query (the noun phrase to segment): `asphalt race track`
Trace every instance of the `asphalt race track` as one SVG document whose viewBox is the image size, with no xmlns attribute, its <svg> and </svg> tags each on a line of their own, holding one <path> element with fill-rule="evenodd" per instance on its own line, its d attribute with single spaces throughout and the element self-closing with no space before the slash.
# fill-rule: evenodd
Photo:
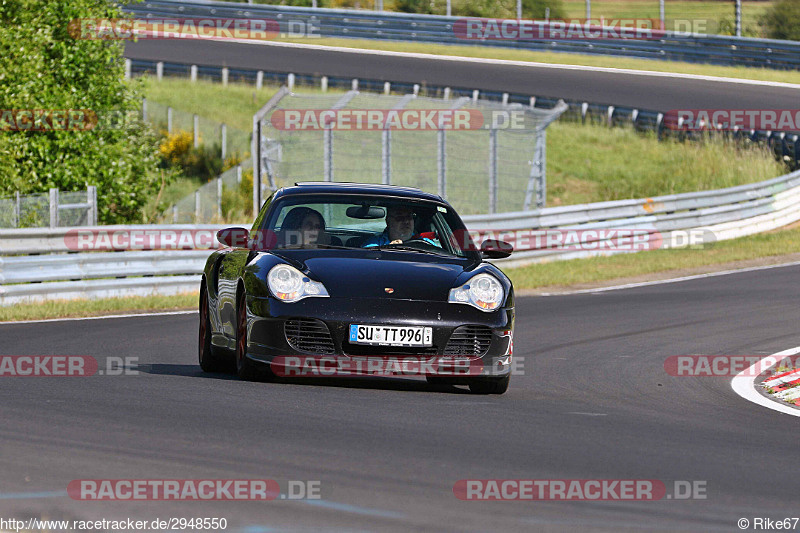
<svg viewBox="0 0 800 533">
<path fill-rule="evenodd" d="M 456 387 L 434 388 L 415 378 L 359 379 L 268 384 L 242 382 L 227 374 L 203 375 L 196 363 L 197 314 L 0 325 L 0 355 L 90 355 L 104 368 L 106 357 L 139 357 L 140 375 L 42 378 L 4 377 L 0 383 L 0 516 L 37 516 L 87 518 L 226 517 L 231 531 L 413 531 L 737 531 L 738 518 L 798 516 L 798 419 L 748 402 L 732 392 L 729 378 L 670 377 L 664 372 L 664 359 L 673 354 L 771 354 L 800 344 L 800 267 L 794 266 L 602 293 L 518 298 L 515 356 L 524 358 L 524 375 L 515 375 L 505 396 L 476 396 Z M 65 489 L 72 479 L 223 479 L 256 478 L 321 481 L 323 500 L 254 502 L 91 502 L 70 500 Z M 665 481 L 669 493 L 675 480 L 705 481 L 708 499 L 645 501 L 468 502 L 455 499 L 452 488 L 457 479 L 655 479 Z"/>
<path fill-rule="evenodd" d="M 127 44 L 125 54 L 127 58 L 274 71 L 407 82 L 497 91 L 664 111 L 679 109 L 796 109 L 800 91 L 790 88 L 582 70 L 567 70 L 530 66 L 516 66 L 402 57 L 299 48 L 290 48 L 256 44 L 245 44 L 215 41 L 143 40 Z"/>
</svg>

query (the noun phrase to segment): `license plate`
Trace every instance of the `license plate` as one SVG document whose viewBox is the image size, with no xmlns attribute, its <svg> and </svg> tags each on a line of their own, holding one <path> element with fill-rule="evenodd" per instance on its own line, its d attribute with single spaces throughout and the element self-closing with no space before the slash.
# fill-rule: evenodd
<svg viewBox="0 0 800 533">
<path fill-rule="evenodd" d="M 432 327 L 404 326 L 388 326 L 366 325 L 350 324 L 349 343 L 355 344 L 425 347 L 432 346 Z"/>
</svg>

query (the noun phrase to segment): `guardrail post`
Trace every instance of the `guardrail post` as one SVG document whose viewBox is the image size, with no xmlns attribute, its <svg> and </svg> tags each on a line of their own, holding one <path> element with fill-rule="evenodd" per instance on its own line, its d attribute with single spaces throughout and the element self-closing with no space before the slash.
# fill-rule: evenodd
<svg viewBox="0 0 800 533">
<path fill-rule="evenodd" d="M 126 58 L 125 61 L 125 79 L 127 80 L 131 80 L 132 63 L 130 59 Z"/>
<path fill-rule="evenodd" d="M 89 204 L 89 208 L 87 214 L 87 223 L 93 226 L 97 225 L 98 218 L 97 197 L 97 190 L 96 186 L 87 186 L 87 203 Z"/>
<path fill-rule="evenodd" d="M 497 129 L 495 128 L 490 129 L 489 164 L 489 214 L 496 213 L 497 203 L 498 180 L 497 171 Z"/>
<path fill-rule="evenodd" d="M 196 223 L 200 221 L 201 217 L 201 198 L 199 189 L 195 191 L 195 221 Z"/>
<path fill-rule="evenodd" d="M 196 113 L 193 116 L 193 144 L 194 148 L 198 148 L 200 143 L 199 138 L 199 117 Z"/>
<path fill-rule="evenodd" d="M 241 165 L 237 165 L 237 184 L 240 185 L 242 181 L 242 167 Z"/>
<path fill-rule="evenodd" d="M 444 100 L 448 100 L 450 98 L 451 88 L 449 87 L 445 87 L 444 89 L 443 98 Z"/>
<path fill-rule="evenodd" d="M 384 83 L 384 94 L 389 96 L 391 87 L 390 82 L 389 83 L 388 81 Z"/>
<path fill-rule="evenodd" d="M 256 78 L 256 89 L 258 90 L 262 89 L 263 85 L 263 71 L 259 70 L 257 73 Z"/>
<path fill-rule="evenodd" d="M 164 63 L 160 61 L 156 63 L 156 69 L 157 81 L 161 81 L 163 77 L 163 69 Z"/>
<path fill-rule="evenodd" d="M 446 199 L 446 134 L 444 128 L 437 130 L 437 177 L 438 193 L 441 197 Z"/>
<path fill-rule="evenodd" d="M 418 96 L 419 92 L 420 86 L 419 84 L 414 84 L 413 87 L 413 92 L 414 96 Z"/>
<path fill-rule="evenodd" d="M 585 123 L 589 103 L 585 102 L 581 104 L 581 119 L 582 123 Z"/>
<path fill-rule="evenodd" d="M 478 99 L 479 95 L 479 90 L 473 90 L 472 97 L 473 104 L 474 103 L 476 103 Z"/>
<path fill-rule="evenodd" d="M 147 120 L 147 100 L 144 96 L 142 99 L 142 120 L 146 122 Z"/>
<path fill-rule="evenodd" d="M 354 91 L 358 91 L 359 81 L 357 78 L 355 79 L 353 79 L 351 83 L 351 89 Z"/>
<path fill-rule="evenodd" d="M 324 129 L 323 149 L 324 165 L 324 180 L 330 182 L 334 181 L 333 176 L 333 136 L 332 125 Z"/>
<path fill-rule="evenodd" d="M 49 224 L 50 228 L 54 228 L 58 227 L 58 214 L 59 192 L 58 188 L 49 188 Z"/>
<path fill-rule="evenodd" d="M 328 77 L 326 76 L 322 76 L 321 81 L 321 91 L 323 92 L 327 92 L 328 88 Z"/>
<path fill-rule="evenodd" d="M 224 163 L 226 156 L 227 134 L 227 128 L 225 123 L 221 123 L 221 159 Z"/>
<path fill-rule="evenodd" d="M 666 30 L 665 17 L 665 0 L 659 0 L 659 7 L 661 30 Z"/>
<path fill-rule="evenodd" d="M 190 68 L 190 78 L 191 82 L 196 82 L 197 80 L 198 69 L 197 65 L 192 64 Z"/>
<path fill-rule="evenodd" d="M 293 90 L 295 85 L 295 74 L 291 73 L 290 72 L 287 76 L 287 85 L 289 89 L 289 90 Z"/>
<path fill-rule="evenodd" d="M 391 185 L 391 130 L 385 128 L 382 132 L 382 184 Z"/>
<path fill-rule="evenodd" d="M 612 127 L 613 123 L 613 115 L 615 108 L 614 106 L 609 106 L 607 111 L 607 115 L 608 127 Z"/>
<path fill-rule="evenodd" d="M 536 104 L 536 98 L 535 96 L 531 96 L 529 102 L 529 106 L 532 108 L 534 108 Z"/>
<path fill-rule="evenodd" d="M 167 108 L 167 126 L 168 134 L 172 134 L 173 128 L 173 109 L 170 105 Z"/>
<path fill-rule="evenodd" d="M 735 35 L 740 38 L 742 34 L 742 13 L 741 0 L 735 0 Z"/>
<path fill-rule="evenodd" d="M 223 67 L 221 71 L 221 79 L 223 87 L 228 85 L 229 70 L 228 67 Z"/>
<path fill-rule="evenodd" d="M 452 17 L 451 0 L 447 0 L 446 5 L 446 16 L 450 17 L 451 15 Z"/>
<path fill-rule="evenodd" d="M 221 176 L 218 176 L 216 180 L 217 181 L 216 185 L 217 193 L 217 216 L 220 220 L 222 217 L 222 210 L 221 206 L 222 200 L 222 195 L 223 185 Z"/>
<path fill-rule="evenodd" d="M 502 98 L 502 104 L 507 106 L 509 98 L 509 93 L 503 93 Z"/>
<path fill-rule="evenodd" d="M 14 227 L 19 227 L 20 223 L 21 207 L 21 199 L 19 191 L 15 191 L 15 206 Z"/>
<path fill-rule="evenodd" d="M 632 112 L 631 117 L 631 121 L 634 127 L 638 118 L 639 111 L 638 109 L 634 109 Z"/>
<path fill-rule="evenodd" d="M 173 223 L 176 224 L 178 223 L 178 208 L 177 204 L 174 204 L 172 208 L 172 215 Z"/>
</svg>

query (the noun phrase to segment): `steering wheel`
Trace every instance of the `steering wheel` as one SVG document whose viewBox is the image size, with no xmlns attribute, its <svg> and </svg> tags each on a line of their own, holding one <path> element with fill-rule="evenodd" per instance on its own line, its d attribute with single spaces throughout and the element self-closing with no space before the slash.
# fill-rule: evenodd
<svg viewBox="0 0 800 533">
<path fill-rule="evenodd" d="M 441 252 L 442 248 L 427 242 L 421 237 L 416 237 L 403 242 L 402 244 L 392 245 L 390 244 L 383 247 L 402 246 L 416 248 L 422 250 L 436 251 Z"/>
</svg>

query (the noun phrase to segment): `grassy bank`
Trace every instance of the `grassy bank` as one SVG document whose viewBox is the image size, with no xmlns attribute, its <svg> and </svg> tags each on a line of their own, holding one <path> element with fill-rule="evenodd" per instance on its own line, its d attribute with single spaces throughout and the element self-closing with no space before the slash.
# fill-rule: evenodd
<svg viewBox="0 0 800 533">
<path fill-rule="evenodd" d="M 106 315 L 122 313 L 166 311 L 193 309 L 197 307 L 198 295 L 194 293 L 187 293 L 171 296 L 157 296 L 118 298 L 110 298 L 91 300 L 55 300 L 36 303 L 27 303 L 4 307 L 0 307 L 0 322 L 5 321 L 34 320 L 73 317 L 82 317 Z"/>
</svg>

